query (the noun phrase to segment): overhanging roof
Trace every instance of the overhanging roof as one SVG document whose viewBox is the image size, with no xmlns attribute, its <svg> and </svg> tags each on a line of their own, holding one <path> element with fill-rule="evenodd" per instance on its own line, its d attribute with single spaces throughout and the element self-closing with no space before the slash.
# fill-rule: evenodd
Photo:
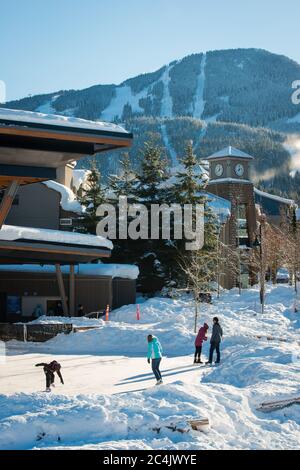
<svg viewBox="0 0 300 470">
<path fill-rule="evenodd" d="M 255 158 L 250 155 L 234 147 L 230 146 L 227 147 L 213 154 L 206 158 L 206 160 L 211 160 L 220 158 L 233 157 L 247 159 L 252 160 Z"/>
<path fill-rule="evenodd" d="M 20 184 L 24 184 L 56 178 L 56 169 L 69 163 L 100 152 L 127 147 L 131 146 L 133 136 L 120 126 L 109 123 L 89 121 L 76 118 L 54 115 L 48 115 L 40 113 L 0 108 L 0 187 L 6 187 L 15 175 Z"/>
<path fill-rule="evenodd" d="M 0 231 L 0 263 L 42 263 L 53 264 L 57 263 L 64 264 L 76 264 L 80 262 L 90 262 L 105 257 L 109 257 L 112 246 L 111 242 L 101 237 L 76 233 L 44 229 L 36 229 L 32 228 L 3 225 Z"/>
</svg>

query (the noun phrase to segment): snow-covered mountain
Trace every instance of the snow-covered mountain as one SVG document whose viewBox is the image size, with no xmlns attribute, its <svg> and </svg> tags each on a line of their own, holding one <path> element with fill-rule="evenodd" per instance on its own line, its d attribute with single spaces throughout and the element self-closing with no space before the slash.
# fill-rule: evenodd
<svg viewBox="0 0 300 470">
<path fill-rule="evenodd" d="M 284 56 L 276 55 L 263 50 L 253 49 L 236 49 L 194 54 L 165 66 L 154 72 L 141 75 L 127 80 L 119 85 L 98 85 L 82 90 L 57 91 L 47 95 L 39 95 L 8 103 L 8 106 L 44 112 L 58 112 L 91 119 L 116 120 L 124 120 L 134 116 L 168 117 L 191 116 L 200 119 L 214 119 L 219 121 L 243 123 L 253 126 L 265 126 L 278 125 L 278 121 L 284 120 L 287 125 L 300 124 L 298 118 L 300 111 L 292 102 L 292 82 L 300 78 L 300 65 Z"/>
<path fill-rule="evenodd" d="M 148 119 L 148 127 L 155 126 L 155 132 L 159 134 L 172 164 L 176 163 L 176 143 L 168 131 L 172 125 L 177 128 L 177 137 L 184 133 L 184 137 L 189 138 L 183 125 L 188 122 L 181 117 L 188 117 L 198 121 L 198 129 L 200 133 L 196 135 L 195 147 L 205 149 L 205 136 L 214 134 L 213 144 L 223 141 L 227 144 L 238 145 L 248 152 L 250 145 L 255 152 L 257 174 L 275 168 L 275 174 L 289 176 L 291 154 L 283 144 L 286 139 L 286 133 L 300 133 L 300 107 L 292 103 L 292 83 L 300 78 L 300 65 L 286 57 L 258 49 L 236 49 L 194 54 L 166 65 L 154 72 L 140 75 L 129 79 L 118 85 L 98 85 L 82 90 L 55 91 L 49 94 L 30 97 L 7 103 L 6 107 L 52 113 L 57 113 L 90 119 L 124 122 L 126 126 L 133 129 L 139 136 Z M 253 132 L 252 128 L 266 128 L 258 131 L 266 134 L 263 150 L 248 138 Z M 261 163 L 264 158 L 261 153 L 266 154 L 268 148 L 269 162 Z M 109 165 L 115 166 L 114 157 Z M 137 159 L 133 150 L 133 160 Z M 269 129 L 276 131 L 270 134 Z M 211 150 L 219 150 L 217 146 Z M 106 166 L 106 171 L 112 170 Z"/>
</svg>

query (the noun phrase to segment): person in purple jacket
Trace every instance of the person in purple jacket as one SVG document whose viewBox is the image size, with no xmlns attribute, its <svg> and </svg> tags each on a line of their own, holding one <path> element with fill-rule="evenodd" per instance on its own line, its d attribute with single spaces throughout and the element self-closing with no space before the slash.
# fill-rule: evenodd
<svg viewBox="0 0 300 470">
<path fill-rule="evenodd" d="M 201 357 L 203 341 L 207 341 L 207 332 L 209 328 L 208 324 L 204 322 L 204 325 L 200 328 L 196 338 L 195 341 L 195 347 L 194 364 L 198 363 L 202 364 Z"/>
</svg>

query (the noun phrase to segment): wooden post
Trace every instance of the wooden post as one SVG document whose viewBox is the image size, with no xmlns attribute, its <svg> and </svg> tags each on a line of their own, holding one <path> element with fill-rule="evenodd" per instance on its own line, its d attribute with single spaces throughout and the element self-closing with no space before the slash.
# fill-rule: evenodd
<svg viewBox="0 0 300 470">
<path fill-rule="evenodd" d="M 74 265 L 70 265 L 70 269 L 69 286 L 69 315 L 71 316 L 75 316 L 75 274 Z"/>
<path fill-rule="evenodd" d="M 64 284 L 60 264 L 56 264 L 55 266 L 56 268 L 56 272 L 59 289 L 62 305 L 64 316 L 68 316 L 68 310 L 67 301 Z"/>
<path fill-rule="evenodd" d="M 3 225 L 10 210 L 19 187 L 19 183 L 17 180 L 13 180 L 10 184 L 5 191 L 0 207 L 0 229 L 1 229 Z"/>
</svg>

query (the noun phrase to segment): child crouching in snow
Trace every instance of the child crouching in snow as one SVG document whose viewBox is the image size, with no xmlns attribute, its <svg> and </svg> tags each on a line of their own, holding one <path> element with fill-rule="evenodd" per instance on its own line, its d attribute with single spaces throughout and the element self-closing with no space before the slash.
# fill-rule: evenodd
<svg viewBox="0 0 300 470">
<path fill-rule="evenodd" d="M 58 362 L 54 360 L 48 364 L 46 363 L 39 363 L 35 365 L 37 367 L 42 366 L 45 374 L 46 380 L 46 391 L 49 392 L 51 391 L 50 386 L 54 386 L 55 375 L 55 371 L 59 377 L 62 384 L 64 384 L 64 382 L 60 371 L 61 367 L 61 366 Z"/>
<path fill-rule="evenodd" d="M 202 363 L 201 358 L 202 347 L 203 341 L 206 341 L 207 339 L 207 332 L 209 328 L 209 327 L 205 322 L 204 325 L 200 328 L 197 336 L 195 342 L 195 348 L 194 363 Z"/>
</svg>

